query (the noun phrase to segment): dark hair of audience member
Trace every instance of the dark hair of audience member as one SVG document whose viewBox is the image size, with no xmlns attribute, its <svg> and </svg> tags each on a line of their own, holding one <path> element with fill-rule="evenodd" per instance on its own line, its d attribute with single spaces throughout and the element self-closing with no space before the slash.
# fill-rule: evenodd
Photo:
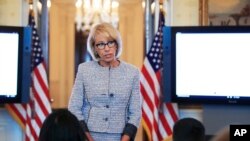
<svg viewBox="0 0 250 141">
<path fill-rule="evenodd" d="M 85 141 L 85 138 L 83 130 L 80 126 L 80 124 L 77 118 L 69 111 L 65 109 L 60 109 L 51 113 L 45 120 L 42 126 L 39 137 L 39 141 Z"/>
<path fill-rule="evenodd" d="M 184 118 L 179 120 L 174 124 L 173 131 L 173 141 L 205 141 L 205 130 L 204 126 L 199 120 L 192 118 Z"/>
</svg>

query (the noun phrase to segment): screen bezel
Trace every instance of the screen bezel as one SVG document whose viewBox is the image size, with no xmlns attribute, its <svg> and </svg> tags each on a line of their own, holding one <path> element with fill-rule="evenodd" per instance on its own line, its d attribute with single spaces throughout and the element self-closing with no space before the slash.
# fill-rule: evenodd
<svg viewBox="0 0 250 141">
<path fill-rule="evenodd" d="M 24 94 L 23 91 L 24 88 L 23 87 L 24 84 L 22 83 L 28 83 L 27 81 L 23 81 L 24 77 L 24 71 L 25 71 L 23 67 L 25 62 L 23 61 L 25 61 L 24 56 L 25 58 L 25 51 L 29 48 L 25 49 L 25 43 L 24 45 L 25 40 L 24 27 L 12 26 L 0 26 L 0 33 L 17 33 L 18 35 L 18 58 L 17 75 L 17 88 L 16 95 L 17 96 L 13 97 L 0 96 L 0 103 L 22 103 L 23 101 L 23 96 L 28 94 Z M 28 61 L 27 63 L 29 63 Z M 30 64 L 29 65 L 30 67 Z"/>
<path fill-rule="evenodd" d="M 164 53 L 163 57 L 164 61 L 163 69 L 164 95 L 165 96 L 164 100 L 168 102 L 175 102 L 185 104 L 227 104 L 246 105 L 250 105 L 250 96 L 248 97 L 243 97 L 237 98 L 233 97 L 229 98 L 226 96 L 203 96 L 183 97 L 179 97 L 176 93 L 176 33 L 182 32 L 183 33 L 250 33 L 250 26 L 196 26 L 174 26 L 170 27 L 164 27 L 164 32 L 163 37 L 164 35 L 163 45 Z"/>
</svg>

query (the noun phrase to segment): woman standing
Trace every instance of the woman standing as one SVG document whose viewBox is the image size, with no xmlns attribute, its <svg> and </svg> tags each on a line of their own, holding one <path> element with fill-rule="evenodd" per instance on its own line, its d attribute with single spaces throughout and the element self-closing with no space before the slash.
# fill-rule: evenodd
<svg viewBox="0 0 250 141">
<path fill-rule="evenodd" d="M 79 120 L 89 141 L 129 141 L 134 140 L 141 117 L 141 108 L 139 80 L 139 70 L 134 66 L 123 61 L 118 58 L 121 54 L 122 50 L 122 43 L 120 34 L 111 24 L 105 23 L 101 23 L 91 29 L 88 39 L 88 49 L 94 60 L 89 62 L 83 63 L 79 65 L 68 108 Z"/>
</svg>

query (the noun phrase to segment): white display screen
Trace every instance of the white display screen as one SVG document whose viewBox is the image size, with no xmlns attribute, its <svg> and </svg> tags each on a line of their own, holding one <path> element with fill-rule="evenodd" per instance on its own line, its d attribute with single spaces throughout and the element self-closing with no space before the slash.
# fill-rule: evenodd
<svg viewBox="0 0 250 141">
<path fill-rule="evenodd" d="M 18 48 L 19 38 L 18 33 L 0 33 L 0 96 L 13 97 L 15 97 L 17 94 L 17 90 L 18 72 Z"/>
<path fill-rule="evenodd" d="M 224 96 L 237 98 L 238 97 L 243 97 L 247 96 L 250 97 L 250 33 L 181 33 L 177 33 L 176 36 L 176 94 L 178 97 L 201 96 Z"/>
</svg>

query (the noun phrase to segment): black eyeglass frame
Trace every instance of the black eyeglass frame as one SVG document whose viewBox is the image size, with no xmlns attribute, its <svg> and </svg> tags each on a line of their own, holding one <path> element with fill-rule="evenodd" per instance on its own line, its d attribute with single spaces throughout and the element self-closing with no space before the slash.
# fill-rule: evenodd
<svg viewBox="0 0 250 141">
<path fill-rule="evenodd" d="M 105 48 L 106 44 L 109 48 L 112 48 L 117 44 L 115 40 L 111 40 L 113 41 L 109 41 L 105 43 L 103 42 L 96 44 L 95 43 L 95 47 L 96 47 L 101 50 Z"/>
</svg>

